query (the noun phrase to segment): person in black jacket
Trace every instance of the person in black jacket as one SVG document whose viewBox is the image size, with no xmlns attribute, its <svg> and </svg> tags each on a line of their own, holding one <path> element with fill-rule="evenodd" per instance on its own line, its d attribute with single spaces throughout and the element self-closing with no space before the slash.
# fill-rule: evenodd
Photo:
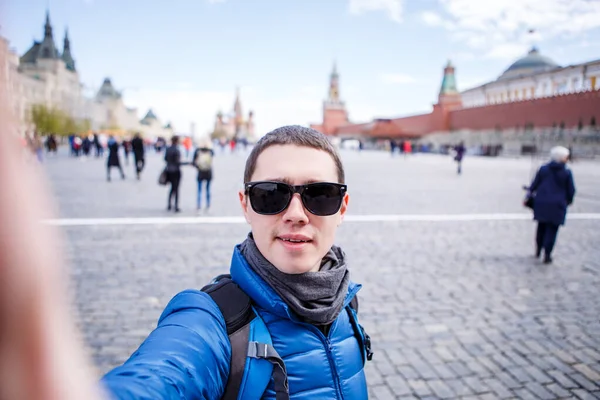
<svg viewBox="0 0 600 400">
<path fill-rule="evenodd" d="M 548 264 L 552 262 L 551 254 L 553 250 L 560 225 L 564 225 L 568 206 L 572 204 L 576 192 L 572 172 L 566 166 L 570 152 L 566 147 L 556 146 L 551 151 L 551 161 L 540 168 L 529 188 L 530 194 L 534 200 L 533 206 L 534 218 L 538 223 L 536 235 L 536 258 L 540 257 L 542 250 L 544 250 L 544 263 Z"/>
<path fill-rule="evenodd" d="M 144 167 L 145 163 L 145 152 L 143 139 L 141 137 L 139 132 L 135 134 L 135 135 L 131 142 L 131 144 L 134 156 L 134 161 L 136 170 L 136 174 L 138 181 L 140 178 L 140 174 Z"/>
<path fill-rule="evenodd" d="M 178 204 L 178 198 L 179 186 L 181 178 L 181 171 L 180 166 L 186 164 L 181 162 L 181 153 L 178 147 L 179 143 L 179 137 L 176 135 L 171 138 L 171 146 L 166 149 L 164 159 L 167 163 L 166 167 L 167 181 L 172 185 L 169 193 L 167 210 L 171 210 L 173 208 L 175 212 L 180 212 Z M 174 208 L 171 204 L 174 197 Z"/>
<path fill-rule="evenodd" d="M 122 179 L 125 179 L 125 175 L 121 166 L 119 154 L 119 145 L 115 138 L 111 135 L 108 141 L 108 146 L 109 154 L 107 160 L 107 181 L 111 182 L 110 172 L 112 167 L 115 167 L 119 169 Z"/>
</svg>

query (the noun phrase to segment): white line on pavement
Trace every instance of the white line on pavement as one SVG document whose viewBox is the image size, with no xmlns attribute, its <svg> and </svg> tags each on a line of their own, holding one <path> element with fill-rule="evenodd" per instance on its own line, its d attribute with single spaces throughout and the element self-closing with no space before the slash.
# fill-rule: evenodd
<svg viewBox="0 0 600 400">
<path fill-rule="evenodd" d="M 246 224 L 245 218 L 236 216 L 206 217 L 183 217 L 173 216 L 175 217 L 105 218 L 89 218 L 57 219 L 45 220 L 44 223 L 56 226 L 80 226 L 123 225 L 164 225 L 187 224 Z M 399 222 L 403 221 L 410 222 L 445 222 L 468 221 L 507 221 L 532 220 L 532 213 L 522 213 L 498 214 L 418 214 L 364 215 L 346 215 L 345 222 Z M 600 220 L 600 213 L 575 213 L 566 215 L 568 220 Z"/>
</svg>

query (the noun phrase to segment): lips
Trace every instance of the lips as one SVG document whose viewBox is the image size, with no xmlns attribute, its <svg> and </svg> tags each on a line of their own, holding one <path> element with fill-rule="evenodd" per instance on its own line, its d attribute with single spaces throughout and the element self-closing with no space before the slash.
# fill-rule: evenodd
<svg viewBox="0 0 600 400">
<path fill-rule="evenodd" d="M 308 246 L 312 243 L 312 239 L 308 236 L 297 234 L 287 234 L 283 235 L 277 236 L 277 240 L 286 250 L 294 252 L 302 250 Z"/>
<path fill-rule="evenodd" d="M 286 235 L 281 235 L 276 238 L 278 239 L 286 242 L 297 243 L 307 243 L 312 242 L 311 238 L 307 236 L 299 234 L 284 234 Z"/>
</svg>

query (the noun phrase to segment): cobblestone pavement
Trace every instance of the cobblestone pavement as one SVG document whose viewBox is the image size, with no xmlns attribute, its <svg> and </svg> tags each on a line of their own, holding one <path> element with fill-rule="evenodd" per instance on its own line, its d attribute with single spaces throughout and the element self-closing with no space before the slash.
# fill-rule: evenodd
<svg viewBox="0 0 600 400">
<path fill-rule="evenodd" d="M 360 318 L 373 340 L 376 358 L 366 366 L 371 399 L 419 398 L 540 399 L 569 398 L 600 398 L 600 220 L 572 219 L 560 231 L 553 265 L 547 266 L 532 257 L 534 223 L 524 220 L 425 222 L 348 222 L 340 227 L 337 243 L 347 251 L 353 280 L 362 283 Z M 247 225 L 126 225 L 63 227 L 80 325 L 99 374 L 123 362 L 155 325 L 160 312 L 174 294 L 186 288 L 199 288 L 217 274 L 226 272 L 233 246 L 243 239 L 248 230 Z M 523 193 L 519 187 L 528 182 L 531 172 L 531 160 L 466 158 L 463 177 L 456 176 L 452 162 L 447 157 L 422 155 L 404 159 L 380 153 L 344 154 L 353 214 L 422 214 L 527 213 L 520 204 Z M 162 162 L 153 154 L 141 182 L 115 179 L 107 184 L 102 160 L 79 161 L 61 156 L 45 164 L 62 218 L 166 216 L 166 189 L 155 184 Z M 244 156 L 217 156 L 211 215 L 239 215 L 235 192 L 240 186 Z M 572 166 L 579 194 L 571 213 L 600 213 L 600 164 L 578 163 Z M 192 169 L 184 171 L 182 198 L 183 217 L 193 215 L 195 189 Z"/>
</svg>

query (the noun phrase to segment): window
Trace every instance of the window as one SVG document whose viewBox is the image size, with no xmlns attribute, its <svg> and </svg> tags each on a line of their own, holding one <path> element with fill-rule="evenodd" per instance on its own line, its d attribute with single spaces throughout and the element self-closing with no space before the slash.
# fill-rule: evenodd
<svg viewBox="0 0 600 400">
<path fill-rule="evenodd" d="M 592 117 L 590 122 L 590 126 L 592 127 L 596 127 L 596 118 L 594 117 Z"/>
</svg>

